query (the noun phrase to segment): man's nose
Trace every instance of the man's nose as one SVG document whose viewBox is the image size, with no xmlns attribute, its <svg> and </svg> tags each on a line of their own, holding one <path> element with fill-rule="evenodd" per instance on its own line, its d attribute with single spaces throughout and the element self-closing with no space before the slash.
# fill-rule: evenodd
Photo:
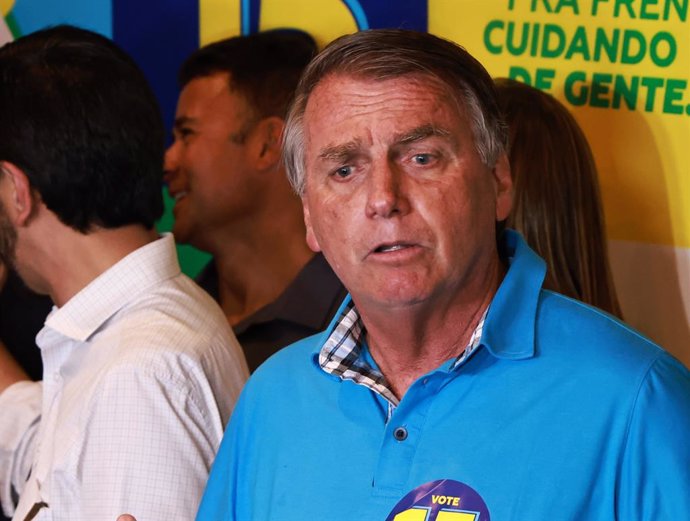
<svg viewBox="0 0 690 521">
<path fill-rule="evenodd" d="M 380 217 L 388 218 L 398 214 L 403 215 L 408 213 L 410 207 L 406 192 L 406 180 L 403 172 L 388 160 L 373 165 L 368 182 L 367 205 L 366 211 L 369 218 Z"/>
<path fill-rule="evenodd" d="M 178 165 L 179 146 L 177 140 L 174 140 L 170 146 L 166 149 L 164 156 L 164 181 L 169 182 L 171 177 L 173 177 Z"/>
</svg>

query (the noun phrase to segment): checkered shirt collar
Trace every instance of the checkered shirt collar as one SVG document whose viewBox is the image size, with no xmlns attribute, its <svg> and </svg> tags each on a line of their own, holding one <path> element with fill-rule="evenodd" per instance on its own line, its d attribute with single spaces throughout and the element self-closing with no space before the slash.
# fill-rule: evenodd
<svg viewBox="0 0 690 521">
<path fill-rule="evenodd" d="M 365 339 L 365 331 L 361 318 L 352 301 L 350 301 L 343 310 L 333 330 L 320 351 L 319 358 L 319 365 L 327 373 L 338 377 L 344 380 L 351 380 L 355 383 L 365 386 L 383 397 L 393 406 L 397 406 L 399 401 L 390 388 L 383 374 L 378 370 L 370 365 L 363 354 Z M 452 364 L 450 370 L 454 370 L 475 351 L 480 344 L 484 324 L 488 308 L 484 312 L 470 339 L 468 345 Z"/>
</svg>

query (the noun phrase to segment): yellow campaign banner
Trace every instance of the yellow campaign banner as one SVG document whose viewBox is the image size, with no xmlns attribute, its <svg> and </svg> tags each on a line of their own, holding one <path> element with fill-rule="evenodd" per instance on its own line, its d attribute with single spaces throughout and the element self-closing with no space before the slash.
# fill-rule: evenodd
<svg viewBox="0 0 690 521">
<path fill-rule="evenodd" d="M 688 20 L 688 0 L 428 0 L 428 31 L 462 44 L 483 63 L 494 77 L 513 77 L 551 93 L 571 110 L 589 138 L 599 171 L 614 278 L 626 321 L 666 347 L 690 367 L 690 147 L 690 28 Z"/>
<path fill-rule="evenodd" d="M 265 30 L 283 27 L 297 28 L 310 33 L 317 41 L 321 47 L 339 36 L 357 31 L 357 26 L 350 11 L 341 0 L 320 0 L 316 2 L 312 0 L 262 0 L 259 16 L 259 30 Z M 224 38 L 241 34 L 242 18 L 248 14 L 243 13 L 241 0 L 200 0 L 200 41 L 202 45 Z"/>
<path fill-rule="evenodd" d="M 493 76 L 510 76 L 552 93 L 573 111 L 591 142 L 600 172 L 609 238 L 690 248 L 690 131 L 690 32 L 688 26 L 688 0 L 559 0 L 433 1 L 429 1 L 429 31 L 461 43 L 487 67 Z"/>
<path fill-rule="evenodd" d="M 3 17 L 7 15 L 11 10 L 14 4 L 15 0 L 0 0 L 0 12 L 3 16 Z"/>
<path fill-rule="evenodd" d="M 0 45 L 1 45 L 12 40 L 12 35 L 10 30 L 5 21 L 5 17 L 11 10 L 14 4 L 14 0 L 0 0 Z"/>
<path fill-rule="evenodd" d="M 200 46 L 225 38 L 241 34 L 241 4 L 240 0 L 199 0 L 199 24 Z"/>
</svg>

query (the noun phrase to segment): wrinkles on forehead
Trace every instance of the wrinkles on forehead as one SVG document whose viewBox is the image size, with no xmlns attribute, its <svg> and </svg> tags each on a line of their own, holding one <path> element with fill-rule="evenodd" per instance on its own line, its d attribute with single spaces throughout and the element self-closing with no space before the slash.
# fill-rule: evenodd
<svg viewBox="0 0 690 521">
<path fill-rule="evenodd" d="M 400 148 L 434 137 L 441 138 L 449 142 L 453 149 L 457 149 L 459 138 L 454 124 L 450 124 L 448 116 L 452 113 L 454 121 L 467 121 L 463 109 L 451 95 L 447 86 L 432 77 L 411 75 L 381 80 L 351 75 L 330 75 L 322 80 L 312 92 L 306 106 L 303 121 L 305 149 L 310 151 L 311 161 L 348 161 L 370 145 L 369 125 L 375 123 L 380 129 L 382 124 L 388 126 L 386 142 L 388 146 Z M 330 123 L 354 131 L 352 135 L 339 135 L 337 139 L 320 144 L 317 150 L 312 146 L 321 140 L 322 124 L 325 117 Z M 426 111 L 419 111 L 419 106 L 426 106 Z M 401 88 L 401 83 L 409 88 Z"/>
</svg>

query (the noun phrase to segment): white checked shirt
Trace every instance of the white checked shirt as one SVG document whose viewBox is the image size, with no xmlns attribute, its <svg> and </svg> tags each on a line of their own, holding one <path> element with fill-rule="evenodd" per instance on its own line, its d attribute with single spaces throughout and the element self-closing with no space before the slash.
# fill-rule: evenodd
<svg viewBox="0 0 690 521">
<path fill-rule="evenodd" d="M 128 511 L 143 521 L 193 519 L 225 426 L 247 374 L 243 354 L 220 309 L 202 290 L 180 272 L 171 234 L 133 252 L 89 284 L 61 308 L 54 308 L 37 338 L 44 362 L 44 382 L 15 384 L 0 395 L 0 498 L 7 514 L 12 515 L 12 495 L 21 495 L 13 520 L 23 520 L 33 511 L 35 520 L 114 521 L 118 515 Z"/>
</svg>

